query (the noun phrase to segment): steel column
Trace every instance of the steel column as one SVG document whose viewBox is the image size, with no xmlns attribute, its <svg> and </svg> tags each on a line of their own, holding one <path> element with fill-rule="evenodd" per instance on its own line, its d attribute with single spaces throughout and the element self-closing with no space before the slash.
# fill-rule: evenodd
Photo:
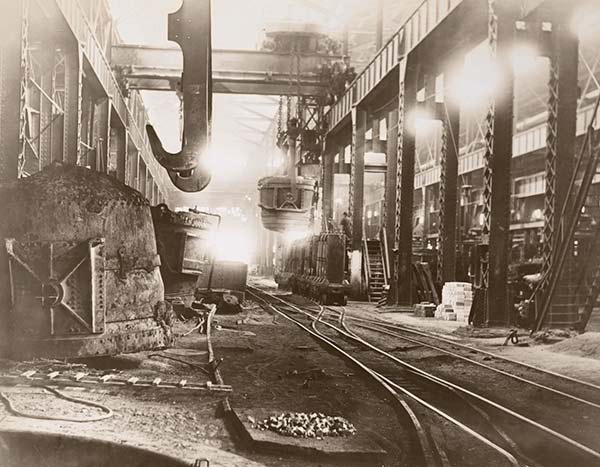
<svg viewBox="0 0 600 467">
<path fill-rule="evenodd" d="M 351 243 L 350 280 L 352 289 L 352 293 L 355 298 L 359 298 L 362 291 L 362 256 L 361 249 L 363 225 L 364 183 L 364 171 L 365 137 L 367 121 L 367 116 L 365 111 L 358 107 L 354 107 L 352 111 L 352 146 L 349 188 L 349 214 L 351 221 Z"/>
<path fill-rule="evenodd" d="M 324 231 L 328 230 L 328 223 L 329 219 L 333 219 L 333 202 L 334 180 L 334 155 L 327 147 L 322 156 L 323 172 L 322 197 L 322 215 Z"/>
<path fill-rule="evenodd" d="M 395 246 L 397 253 L 397 261 L 395 282 L 397 289 L 397 304 L 408 306 L 412 306 L 412 252 L 414 181 L 415 171 L 415 120 L 411 111 L 415 109 L 417 89 L 417 74 L 414 70 L 407 67 L 405 61 L 400 63 L 399 84 L 398 132 L 397 173 L 396 225 Z"/>
<path fill-rule="evenodd" d="M 353 110 L 352 121 L 353 125 L 352 132 L 352 150 L 350 190 L 350 200 L 351 202 L 350 213 L 352 221 L 352 240 L 351 247 L 353 251 L 360 250 L 363 237 L 363 218 L 364 196 L 365 156 L 365 136 L 367 125 L 367 112 L 355 106 Z"/>
<path fill-rule="evenodd" d="M 56 52 L 53 44 L 49 44 L 50 51 L 45 55 L 43 63 L 45 68 L 42 70 L 40 78 L 40 86 L 42 90 L 40 93 L 40 128 L 38 152 L 39 158 L 39 169 L 42 169 L 51 163 L 52 159 L 52 154 L 53 120 L 54 116 L 53 114 L 54 106 L 53 102 L 48 99 L 47 96 L 53 96 L 54 92 L 53 85 L 53 74 Z"/>
<path fill-rule="evenodd" d="M 445 83 L 446 89 L 444 107 L 441 160 L 441 173 L 439 189 L 439 204 L 440 202 L 437 278 L 439 284 L 456 280 L 456 248 L 458 177 L 458 160 L 460 125 L 460 106 L 458 99 L 452 98 L 448 90 L 452 88 L 448 84 L 449 79 L 446 74 Z"/>
<path fill-rule="evenodd" d="M 20 127 L 19 117 L 20 113 L 22 60 L 24 51 L 22 45 L 23 38 L 24 0 L 16 0 L 3 8 L 0 32 L 0 161 L 0 183 L 16 180 L 18 175 L 18 155 L 20 151 L 19 137 Z"/>
<path fill-rule="evenodd" d="M 485 163 L 484 172 L 484 218 L 483 241 L 488 241 L 489 254 L 487 265 L 484 261 L 483 281 L 484 291 L 488 286 L 484 304 L 484 321 L 486 325 L 508 325 L 507 278 L 508 267 L 511 188 L 511 173 L 514 97 L 514 74 L 510 57 L 511 49 L 514 42 L 514 30 L 518 9 L 513 1 L 488 0 L 489 10 L 489 44 L 499 78 L 495 95 L 491 98 L 487 122 Z"/>
<path fill-rule="evenodd" d="M 97 132 L 97 139 L 95 143 L 96 153 L 96 170 L 107 174 L 109 170 L 108 153 L 110 145 L 110 126 L 111 104 L 111 99 L 107 97 L 99 100 L 96 104 L 96 112 L 98 125 Z"/>
<path fill-rule="evenodd" d="M 67 47 L 64 58 L 65 62 L 64 116 L 63 145 L 63 154 L 62 161 L 69 164 L 77 165 L 81 165 L 81 132 L 82 110 L 82 96 L 83 78 L 82 61 L 83 57 L 82 52 L 81 45 L 77 43 L 76 45 Z"/>
<path fill-rule="evenodd" d="M 385 195 L 385 206 L 383 212 L 384 217 L 383 221 L 385 234 L 390 247 L 394 246 L 396 226 L 395 227 L 396 211 L 397 166 L 398 148 L 398 109 L 388 112 L 387 123 L 387 136 L 386 159 L 387 163 L 385 184 L 386 188 Z M 392 248 L 389 248 L 389 256 L 388 261 L 391 277 L 395 277 L 395 263 Z M 388 304 L 395 303 L 395 287 L 390 287 L 388 298 Z"/>
<path fill-rule="evenodd" d="M 128 135 L 125 128 L 117 126 L 114 130 L 113 136 L 111 138 L 110 145 L 115 147 L 116 165 L 116 178 L 120 181 L 124 183 L 126 182 L 127 154 Z"/>
</svg>

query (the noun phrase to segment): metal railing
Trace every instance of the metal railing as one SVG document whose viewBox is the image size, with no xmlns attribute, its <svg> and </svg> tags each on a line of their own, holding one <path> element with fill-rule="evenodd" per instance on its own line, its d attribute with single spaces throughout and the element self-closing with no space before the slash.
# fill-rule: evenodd
<svg viewBox="0 0 600 467">
<path fill-rule="evenodd" d="M 368 300 L 370 302 L 371 300 L 370 291 L 371 293 L 370 286 L 371 271 L 370 264 L 370 258 L 368 249 L 368 245 L 366 237 L 366 233 L 364 229 L 364 224 L 363 227 L 362 245 L 363 253 L 363 260 L 364 266 L 363 270 L 365 271 L 365 282 Z"/>
<path fill-rule="evenodd" d="M 527 130 L 520 132 L 513 137 L 513 157 L 518 157 L 546 147 L 546 137 L 547 125 L 545 122 Z M 485 149 L 480 149 L 470 152 L 459 157 L 458 166 L 459 175 L 469 173 L 484 167 L 484 159 Z M 588 125 L 593 124 L 595 130 L 600 128 L 600 122 L 596 120 L 597 108 L 595 112 L 593 104 L 582 109 L 578 112 L 577 121 L 577 137 L 586 134 Z M 416 174 L 415 175 L 415 190 L 438 183 L 440 179 L 440 167 L 437 166 Z"/>
<path fill-rule="evenodd" d="M 145 124 L 148 120 L 145 111 L 135 113 L 129 108 L 116 80 L 110 64 L 85 14 L 84 9 L 78 0 L 55 0 L 57 6 L 74 35 L 81 45 L 83 52 L 105 92 L 110 98 L 116 113 L 128 130 L 133 143 L 140 150 L 143 159 L 149 168 L 155 180 L 163 194 L 168 192 L 168 188 L 163 171 L 152 155 L 145 130 Z M 139 124 L 145 119 L 144 126 Z M 133 100 L 139 99 L 139 95 Z"/>
<path fill-rule="evenodd" d="M 382 251 L 382 256 L 384 276 L 384 285 L 388 287 L 391 276 L 391 273 L 389 259 L 389 252 L 388 241 L 386 232 L 384 228 L 382 228 L 379 235 L 380 237 L 380 243 Z"/>
<path fill-rule="evenodd" d="M 398 64 L 401 58 L 411 50 L 419 43 L 445 18 L 464 0 L 424 0 L 399 29 L 383 46 L 349 86 L 344 94 L 332 107 L 329 113 L 329 120 L 330 128 L 334 129 L 350 112 L 353 105 L 362 101 Z"/>
<path fill-rule="evenodd" d="M 556 236 L 558 246 L 555 261 L 552 266 L 541 279 L 531 297 L 534 302 L 536 310 L 536 321 L 532 332 L 539 331 L 543 325 L 550 309 L 568 255 L 571 250 L 576 230 L 582 215 L 582 210 L 588 197 L 589 191 L 595 176 L 600 156 L 600 146 L 594 147 L 593 139 L 600 100 L 600 95 L 594 106 L 594 117 L 590 122 L 579 154 L 576 160 L 575 167 L 570 182 L 566 198 L 561 210 L 559 227 Z"/>
</svg>

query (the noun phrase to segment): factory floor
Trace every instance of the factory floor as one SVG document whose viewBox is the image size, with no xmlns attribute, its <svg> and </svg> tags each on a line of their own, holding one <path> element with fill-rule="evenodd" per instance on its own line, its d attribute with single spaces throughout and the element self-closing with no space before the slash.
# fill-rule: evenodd
<svg viewBox="0 0 600 467">
<path fill-rule="evenodd" d="M 63 389 L 67 395 L 102 404 L 114 411 L 112 417 L 99 421 L 83 423 L 29 419 L 12 415 L 0 404 L 0 429 L 41 431 L 96 438 L 146 448 L 192 462 L 196 459 L 208 459 L 211 466 L 274 466 L 291 467 L 377 465 L 382 463 L 358 463 L 346 458 L 321 458 L 282 451 L 263 452 L 244 441 L 223 407 L 229 406 L 242 418 L 248 413 L 317 412 L 346 417 L 372 443 L 387 451 L 386 466 L 404 466 L 412 464 L 405 456 L 405 433 L 395 417 L 390 417 L 387 400 L 355 375 L 355 369 L 320 347 L 316 342 L 292 325 L 264 310 L 254 303 L 246 302 L 243 312 L 233 315 L 216 315 L 212 336 L 216 360 L 222 359 L 219 369 L 226 385 L 232 385 L 232 393 L 129 386 L 116 387 L 108 385 Z M 531 340 L 523 334 L 519 341 L 528 346 L 502 345 L 508 330 L 471 332 L 459 323 L 416 317 L 409 313 L 377 308 L 373 305 L 360 302 L 349 302 L 347 309 L 350 314 L 375 317 L 434 333 L 520 361 L 600 385 L 600 333 L 592 332 L 551 344 Z M 206 382 L 209 377 L 196 368 L 207 361 L 207 345 L 205 336 L 195 332 L 183 337 L 192 327 L 194 323 L 178 323 L 176 331 L 180 337 L 175 348 L 156 352 L 144 352 L 95 361 L 63 363 L 43 361 L 26 363 L 0 362 L 0 371 L 38 365 L 46 370 L 77 371 L 85 364 L 89 371 L 114 371 L 125 377 L 151 379 L 159 377 L 166 381 Z M 39 387 L 0 385 L 0 391 L 8 395 L 15 406 L 24 411 L 55 417 L 73 416 L 86 417 L 97 415 L 97 411 L 56 397 Z M 274 286 L 263 280 L 262 287 Z"/>
<path fill-rule="evenodd" d="M 416 317 L 411 313 L 398 311 L 393 307 L 378 308 L 373 305 L 362 302 L 350 302 L 348 307 L 352 314 L 368 316 L 399 324 L 435 334 L 530 365 L 595 384 L 600 384 L 600 320 L 592 319 L 588 325 L 585 333 L 580 335 L 573 332 L 558 330 L 552 330 L 535 338 L 530 338 L 527 330 L 519 330 L 519 346 L 509 342 L 504 345 L 511 328 L 474 329 L 456 321 L 446 321 L 433 318 Z"/>
</svg>

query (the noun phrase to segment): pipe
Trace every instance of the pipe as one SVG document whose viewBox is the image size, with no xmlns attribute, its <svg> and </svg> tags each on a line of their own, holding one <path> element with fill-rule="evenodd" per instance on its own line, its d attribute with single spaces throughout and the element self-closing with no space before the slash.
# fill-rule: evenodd
<svg viewBox="0 0 600 467">
<path fill-rule="evenodd" d="M 183 0 L 181 7 L 175 12 L 168 15 L 168 39 L 179 44 L 183 53 L 183 64 L 182 87 L 184 111 L 182 150 L 177 153 L 169 153 L 165 149 L 151 124 L 146 127 L 151 148 L 156 160 L 167 170 L 173 184 L 184 192 L 197 192 L 205 189 L 211 179 L 211 174 L 203 158 L 206 152 L 209 140 L 212 113 L 211 6 L 210 0 Z"/>
</svg>

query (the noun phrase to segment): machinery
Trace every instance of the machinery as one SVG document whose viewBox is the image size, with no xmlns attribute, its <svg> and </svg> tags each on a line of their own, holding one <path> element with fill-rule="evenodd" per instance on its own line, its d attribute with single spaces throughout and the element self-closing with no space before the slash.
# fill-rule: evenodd
<svg viewBox="0 0 600 467">
<path fill-rule="evenodd" d="M 344 236 L 340 234 L 328 233 L 312 236 L 297 240 L 288 246 L 284 255 L 282 269 L 276 274 L 275 279 L 279 286 L 289 288 L 295 293 L 299 293 L 314 299 L 325 305 L 337 304 L 345 306 L 351 286 L 346 278 L 346 271 L 347 261 Z"/>
<path fill-rule="evenodd" d="M 159 269 L 160 264 L 148 201 L 138 192 L 107 175 L 76 166 L 53 164 L 35 175 L 0 186 L 0 242 L 0 329 L 6 334 L 0 338 L 0 354 L 15 359 L 84 357 L 110 355 L 168 346 L 172 341 L 172 311 L 164 299 L 164 288 Z"/>
<path fill-rule="evenodd" d="M 212 238 L 218 230 L 221 219 L 219 215 L 195 211 L 179 212 L 172 212 L 166 205 L 162 204 L 152 208 L 152 215 L 157 241 L 157 246 L 161 261 L 161 272 L 165 287 L 165 296 L 172 304 L 176 312 L 178 307 L 190 307 L 193 301 L 197 281 L 200 276 L 204 275 L 209 284 L 213 276 L 214 259 L 211 246 Z"/>
<path fill-rule="evenodd" d="M 169 14 L 168 39 L 180 44 L 183 54 L 183 67 L 186 72 L 182 75 L 180 91 L 183 97 L 184 118 L 183 143 L 182 150 L 176 154 L 168 153 L 163 147 L 152 125 L 147 126 L 148 137 L 154 154 L 159 163 L 166 168 L 173 184 L 182 191 L 195 192 L 205 189 L 212 177 L 203 162 L 203 156 L 206 151 L 209 140 L 212 112 L 211 19 L 211 5 L 210 0 L 183 1 L 179 11 Z"/>
</svg>

